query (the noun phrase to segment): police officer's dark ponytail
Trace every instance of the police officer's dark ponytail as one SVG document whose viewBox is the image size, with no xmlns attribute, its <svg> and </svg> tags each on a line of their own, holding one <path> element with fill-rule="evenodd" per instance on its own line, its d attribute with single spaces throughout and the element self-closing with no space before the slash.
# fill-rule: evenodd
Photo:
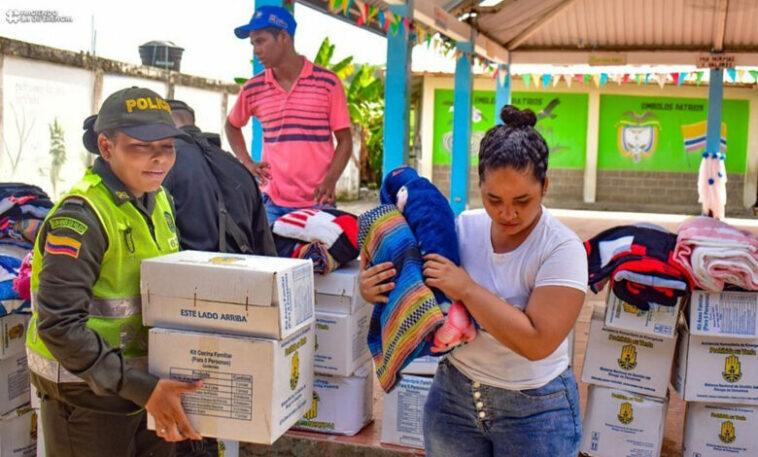
<svg viewBox="0 0 758 457">
<path fill-rule="evenodd" d="M 536 179 L 544 184 L 548 165 L 548 147 L 543 137 L 534 128 L 538 118 L 532 110 L 521 110 L 511 105 L 505 105 L 499 113 L 503 123 L 490 129 L 480 143 L 479 158 L 479 173 L 480 181 L 484 179 L 486 171 L 506 167 L 510 167 L 520 171 L 530 169 Z"/>
</svg>

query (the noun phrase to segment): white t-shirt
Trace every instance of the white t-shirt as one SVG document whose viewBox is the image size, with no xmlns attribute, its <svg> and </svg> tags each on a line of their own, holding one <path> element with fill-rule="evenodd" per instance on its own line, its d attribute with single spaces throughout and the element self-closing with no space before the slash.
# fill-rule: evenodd
<svg viewBox="0 0 758 457">
<path fill-rule="evenodd" d="M 520 246 L 508 253 L 494 253 L 491 241 L 491 220 L 483 208 L 462 213 L 456 220 L 462 266 L 474 281 L 515 307 L 524 310 L 534 288 L 542 286 L 564 286 L 586 291 L 588 278 L 586 253 L 580 240 L 576 234 L 547 212 L 543 206 L 542 215 L 538 223 Z M 566 338 L 553 353 L 543 360 L 531 361 L 519 355 L 499 342 L 490 334 L 481 329 L 476 338 L 471 342 L 454 350 L 448 357 L 451 363 L 469 378 L 484 384 L 512 390 L 521 390 L 537 388 L 546 384 L 566 369 L 569 364 L 568 343 Z"/>
</svg>

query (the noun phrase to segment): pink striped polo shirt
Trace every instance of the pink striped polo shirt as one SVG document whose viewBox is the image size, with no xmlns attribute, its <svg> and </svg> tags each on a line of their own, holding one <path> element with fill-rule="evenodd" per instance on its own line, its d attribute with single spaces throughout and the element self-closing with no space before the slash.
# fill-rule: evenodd
<svg viewBox="0 0 758 457">
<path fill-rule="evenodd" d="M 313 192 L 326 176 L 335 152 L 332 132 L 351 127 L 344 89 L 338 77 L 332 72 L 314 64 L 303 56 L 304 63 L 301 73 L 289 92 L 285 92 L 276 80 L 271 69 L 267 69 L 250 79 L 244 84 L 227 120 L 234 126 L 241 128 L 247 124 L 251 116 L 255 116 L 262 124 L 263 134 L 262 160 L 270 164 L 271 179 L 263 188 L 276 205 L 288 207 L 306 207 L 314 205 Z"/>
</svg>

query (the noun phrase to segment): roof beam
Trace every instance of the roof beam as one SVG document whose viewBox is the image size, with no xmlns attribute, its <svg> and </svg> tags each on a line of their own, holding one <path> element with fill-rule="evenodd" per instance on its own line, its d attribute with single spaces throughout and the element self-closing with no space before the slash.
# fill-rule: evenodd
<svg viewBox="0 0 758 457">
<path fill-rule="evenodd" d="M 511 64 L 547 64 L 559 66 L 564 65 L 587 65 L 590 61 L 590 56 L 592 52 L 579 50 L 575 51 L 562 49 L 554 50 L 535 50 L 511 51 Z M 625 57 L 626 65 L 689 65 L 694 67 L 698 56 L 707 53 L 706 51 L 667 50 L 669 51 L 624 51 L 620 53 Z M 735 56 L 735 65 L 740 66 L 758 66 L 758 52 L 730 52 L 729 54 Z M 557 67 L 555 72 L 561 72 Z"/>
<path fill-rule="evenodd" d="M 434 29 L 454 40 L 462 42 L 471 41 L 471 37 L 475 36 L 474 48 L 474 52 L 479 55 L 497 63 L 508 63 L 508 52 L 502 45 L 480 33 L 471 34 L 476 31 L 469 25 L 458 20 L 459 19 L 448 12 L 443 8 L 437 5 L 431 0 L 414 0 L 414 20 L 419 22 L 426 26 Z"/>
<path fill-rule="evenodd" d="M 563 0 L 539 19 L 530 25 L 523 31 L 506 45 L 507 50 L 513 50 L 517 48 L 541 28 L 547 24 L 559 14 L 574 3 L 577 0 Z"/>
<path fill-rule="evenodd" d="M 713 51 L 720 52 L 724 50 L 724 44 L 726 25 L 728 4 L 728 0 L 719 0 L 719 1 L 714 12 L 714 23 L 713 34 L 714 40 L 713 47 Z"/>
</svg>

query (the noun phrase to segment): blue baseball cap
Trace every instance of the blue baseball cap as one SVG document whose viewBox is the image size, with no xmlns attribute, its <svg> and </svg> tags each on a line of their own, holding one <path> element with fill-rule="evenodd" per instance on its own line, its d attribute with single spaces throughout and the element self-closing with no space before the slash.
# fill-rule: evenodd
<svg viewBox="0 0 758 457">
<path fill-rule="evenodd" d="M 259 30 L 265 28 L 271 27 L 287 31 L 293 37 L 297 25 L 293 16 L 288 10 L 282 7 L 274 6 L 261 6 L 255 11 L 248 24 L 235 28 L 234 32 L 237 37 L 241 39 L 245 39 L 249 37 L 250 31 Z"/>
</svg>

